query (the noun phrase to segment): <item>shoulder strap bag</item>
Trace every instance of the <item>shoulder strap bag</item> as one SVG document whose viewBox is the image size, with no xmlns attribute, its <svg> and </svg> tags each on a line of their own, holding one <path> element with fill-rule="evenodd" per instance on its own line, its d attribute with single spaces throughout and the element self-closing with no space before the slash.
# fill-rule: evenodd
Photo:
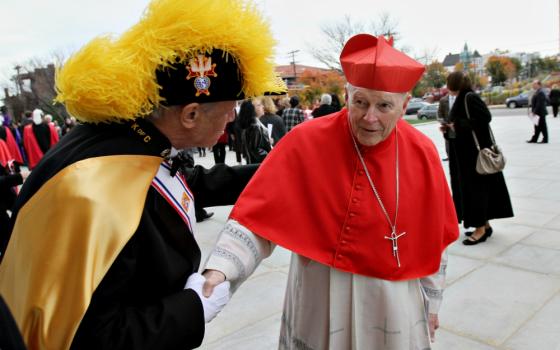
<svg viewBox="0 0 560 350">
<path fill-rule="evenodd" d="M 493 144 L 489 147 L 481 149 L 477 138 L 473 128 L 471 130 L 478 153 L 476 164 L 476 170 L 478 174 L 485 175 L 501 172 L 504 168 L 506 163 L 506 160 L 501 150 L 496 143 L 490 124 L 488 124 L 489 133 L 492 143 Z M 466 114 L 468 119 L 471 120 L 467 103 L 467 97 L 472 93 L 467 93 L 464 100 Z"/>
</svg>

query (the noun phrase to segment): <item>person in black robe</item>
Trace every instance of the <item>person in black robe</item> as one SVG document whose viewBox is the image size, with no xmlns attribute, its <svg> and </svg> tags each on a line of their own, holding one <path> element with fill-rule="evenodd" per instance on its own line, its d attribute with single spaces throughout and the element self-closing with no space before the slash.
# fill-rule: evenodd
<svg viewBox="0 0 560 350">
<path fill-rule="evenodd" d="M 312 114 L 314 118 L 316 118 L 331 114 L 336 112 L 337 111 L 335 107 L 331 105 L 332 101 L 332 96 L 326 93 L 321 95 L 320 106 L 313 110 Z"/>
<path fill-rule="evenodd" d="M 199 272 L 201 252 L 194 235 L 195 202 L 202 207 L 233 204 L 257 168 L 253 165 L 231 167 L 221 163 L 210 169 L 194 167 L 178 154 L 179 149 L 212 146 L 233 116 L 236 100 L 286 90 L 275 75 L 273 60 L 261 53 L 273 53 L 271 34 L 256 8 L 244 6 L 241 1 L 221 1 L 214 6 L 203 0 L 159 0 L 149 6 L 141 21 L 117 39 L 96 38 L 68 60 L 57 74 L 57 99 L 81 122 L 41 159 L 24 184 L 12 212 L 9 238 L 0 242 L 0 293 L 13 314 L 27 347 L 33 349 L 191 349 L 201 345 L 206 323 L 210 322 L 229 300 L 229 282 L 222 283 L 209 295 L 205 278 Z M 248 20 L 246 26 L 234 26 L 240 17 Z M 167 18 L 171 12 L 183 20 Z"/>
<path fill-rule="evenodd" d="M 492 235 L 493 231 L 489 221 L 493 219 L 513 217 L 513 211 L 506 183 L 502 172 L 488 175 L 481 175 L 476 172 L 476 161 L 478 153 L 474 140 L 472 132 L 476 133 L 481 149 L 492 145 L 489 129 L 491 114 L 484 102 L 473 92 L 469 78 L 461 72 L 452 72 L 447 79 L 447 85 L 449 90 L 456 98 L 449 115 L 449 123 L 444 126 L 454 130 L 455 138 L 449 138 L 449 164 L 453 197 L 459 223 L 463 222 L 465 228 L 475 227 L 474 231 L 466 231 L 467 238 L 462 242 L 466 245 L 473 245 L 483 242 Z M 465 99 L 470 115 L 470 120 L 467 116 L 465 108 Z"/>
</svg>

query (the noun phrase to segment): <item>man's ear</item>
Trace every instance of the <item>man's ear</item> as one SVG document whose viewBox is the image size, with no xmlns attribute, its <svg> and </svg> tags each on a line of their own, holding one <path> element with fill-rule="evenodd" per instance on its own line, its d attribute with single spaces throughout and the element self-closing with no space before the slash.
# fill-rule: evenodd
<svg viewBox="0 0 560 350">
<path fill-rule="evenodd" d="M 403 100 L 402 110 L 401 117 L 405 117 L 404 116 L 406 113 L 406 109 L 411 98 L 411 96 L 410 94 L 406 94 L 406 96 Z"/>
<path fill-rule="evenodd" d="M 180 123 L 182 124 L 184 128 L 188 129 L 192 129 L 198 124 L 201 117 L 200 113 L 201 109 L 201 105 L 197 103 L 190 103 L 183 107 L 181 111 L 180 119 Z"/>
</svg>

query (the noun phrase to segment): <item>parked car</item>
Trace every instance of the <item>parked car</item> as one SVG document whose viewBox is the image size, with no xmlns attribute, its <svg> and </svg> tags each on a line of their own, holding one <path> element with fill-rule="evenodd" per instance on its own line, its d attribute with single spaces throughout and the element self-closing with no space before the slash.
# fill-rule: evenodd
<svg viewBox="0 0 560 350">
<path fill-rule="evenodd" d="M 427 105 L 429 105 L 429 103 L 421 101 L 415 101 L 413 102 L 409 102 L 407 106 L 407 108 L 405 114 L 409 115 L 410 114 L 414 114 L 418 112 L 418 110 Z"/>
<path fill-rule="evenodd" d="M 435 104 L 430 104 L 423 107 L 417 112 L 417 117 L 419 120 L 426 119 L 436 119 L 437 117 L 438 110 L 439 106 L 439 103 L 433 103 Z"/>
<path fill-rule="evenodd" d="M 522 93 L 516 96 L 507 98 L 505 102 L 506 106 L 509 108 L 513 108 L 524 107 L 529 105 L 529 97 L 528 93 Z"/>
</svg>

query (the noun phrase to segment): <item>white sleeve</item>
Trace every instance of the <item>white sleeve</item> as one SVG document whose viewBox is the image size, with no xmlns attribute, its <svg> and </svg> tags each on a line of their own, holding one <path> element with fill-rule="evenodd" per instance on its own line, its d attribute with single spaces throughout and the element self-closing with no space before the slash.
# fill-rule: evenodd
<svg viewBox="0 0 560 350">
<path fill-rule="evenodd" d="M 252 274 L 262 260 L 270 255 L 275 247 L 273 243 L 254 234 L 235 220 L 228 220 L 221 231 L 216 244 L 207 261 L 203 270 L 208 269 L 217 270 L 223 272 L 227 280 L 231 282 L 233 291 L 248 277 Z"/>
<path fill-rule="evenodd" d="M 445 250 L 442 255 L 440 266 L 438 272 L 434 274 L 420 279 L 420 282 L 424 291 L 428 297 L 429 301 L 429 308 L 428 312 L 432 314 L 438 314 L 442 301 L 445 284 L 447 263 L 448 259 L 447 250 Z"/>
</svg>

